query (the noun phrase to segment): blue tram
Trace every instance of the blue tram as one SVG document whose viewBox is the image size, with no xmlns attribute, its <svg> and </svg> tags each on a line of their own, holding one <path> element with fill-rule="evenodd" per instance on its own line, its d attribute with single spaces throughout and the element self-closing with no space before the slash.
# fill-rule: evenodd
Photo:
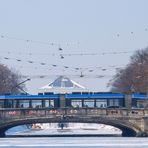
<svg viewBox="0 0 148 148">
<path fill-rule="evenodd" d="M 122 108 L 129 108 L 133 107 L 138 108 L 145 108 L 147 101 L 147 95 L 145 94 L 126 94 L 106 92 L 103 93 L 99 92 L 86 92 L 85 93 L 81 93 L 61 94 L 55 94 L 53 93 L 33 95 L 4 95 L 0 96 L 0 108 L 45 108 L 74 107 L 79 107 L 79 108 L 84 107 L 95 108 L 93 107 L 100 108 L 113 108 L 117 107 Z"/>
</svg>

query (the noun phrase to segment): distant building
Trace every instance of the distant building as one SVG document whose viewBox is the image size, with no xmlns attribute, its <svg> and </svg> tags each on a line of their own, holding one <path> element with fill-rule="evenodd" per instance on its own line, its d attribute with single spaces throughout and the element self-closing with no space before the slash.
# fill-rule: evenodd
<svg viewBox="0 0 148 148">
<path fill-rule="evenodd" d="M 47 95 L 52 93 L 55 94 L 66 94 L 77 93 L 88 92 L 90 91 L 83 86 L 70 79 L 65 76 L 59 76 L 57 79 L 50 83 L 44 86 L 39 89 L 39 94 L 45 94 Z"/>
</svg>

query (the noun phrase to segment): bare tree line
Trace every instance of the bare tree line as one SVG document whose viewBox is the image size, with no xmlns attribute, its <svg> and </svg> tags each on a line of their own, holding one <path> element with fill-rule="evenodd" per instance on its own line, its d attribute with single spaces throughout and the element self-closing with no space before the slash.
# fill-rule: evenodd
<svg viewBox="0 0 148 148">
<path fill-rule="evenodd" d="M 147 48 L 135 51 L 135 53 L 130 57 L 130 61 L 129 63 L 125 68 L 118 70 L 116 74 L 111 81 L 110 86 L 111 86 L 111 90 L 112 92 L 129 93 L 135 92 L 140 93 L 138 92 L 144 93 L 148 93 L 148 46 Z"/>
<path fill-rule="evenodd" d="M 21 93 L 24 88 L 25 88 L 24 84 L 20 85 L 18 85 L 22 80 L 21 75 L 17 72 L 11 69 L 10 69 L 6 66 L 2 64 L 0 64 L 0 95 L 9 94 L 17 94 Z"/>
</svg>

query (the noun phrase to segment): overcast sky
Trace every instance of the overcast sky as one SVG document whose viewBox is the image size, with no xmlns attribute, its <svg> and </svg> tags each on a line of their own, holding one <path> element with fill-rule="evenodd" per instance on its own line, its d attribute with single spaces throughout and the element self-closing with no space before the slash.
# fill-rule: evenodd
<svg viewBox="0 0 148 148">
<path fill-rule="evenodd" d="M 31 81 L 26 82 L 28 92 L 33 94 L 37 93 L 37 89 L 45 85 L 55 79 L 57 75 L 66 75 L 89 89 L 97 91 L 108 91 L 107 83 L 115 73 L 115 68 L 109 66 L 121 67 L 125 66 L 129 61 L 129 59 L 133 52 L 138 49 L 145 48 L 148 44 L 148 0 L 0 0 L 0 53 L 1 51 L 0 60 L 1 62 L 18 71 L 23 75 L 27 75 L 31 77 Z M 65 56 L 62 60 L 60 55 L 68 54 L 85 54 L 87 53 L 93 54 L 96 53 L 99 55 L 71 55 Z M 47 75 L 51 75 L 51 77 L 45 78 L 35 78 L 36 75 L 40 76 Z M 130 53 L 118 54 L 112 54 L 111 52 L 120 52 L 127 51 Z M 103 75 L 106 77 L 100 78 L 94 78 L 98 75 Z M 79 77 L 81 73 L 85 75 L 84 78 Z M 63 50 L 61 51 L 57 50 L 60 46 Z M 75 68 L 83 68 L 77 71 Z M 106 70 L 102 70 L 101 66 Z M 32 63 L 27 62 L 32 60 Z M 44 65 L 40 63 L 46 63 Z"/>
</svg>

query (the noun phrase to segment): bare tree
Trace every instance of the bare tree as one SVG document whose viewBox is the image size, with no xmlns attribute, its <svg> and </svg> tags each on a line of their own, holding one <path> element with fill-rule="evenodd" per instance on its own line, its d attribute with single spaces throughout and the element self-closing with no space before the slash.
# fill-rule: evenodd
<svg viewBox="0 0 148 148">
<path fill-rule="evenodd" d="M 147 93 L 148 91 L 148 46 L 147 48 L 139 50 L 138 50 L 132 55 L 130 59 L 130 63 L 123 69 L 118 70 L 116 74 L 111 81 L 110 85 L 111 87 L 111 91 L 114 92 L 128 93 L 135 92 L 140 92 Z"/>
<path fill-rule="evenodd" d="M 21 75 L 16 72 L 15 71 L 8 68 L 8 67 L 1 64 L 0 65 L 0 95 L 9 94 L 17 94 L 21 93 L 24 88 L 25 88 L 24 84 L 20 85 L 17 85 L 22 81 L 21 76 Z"/>
</svg>

